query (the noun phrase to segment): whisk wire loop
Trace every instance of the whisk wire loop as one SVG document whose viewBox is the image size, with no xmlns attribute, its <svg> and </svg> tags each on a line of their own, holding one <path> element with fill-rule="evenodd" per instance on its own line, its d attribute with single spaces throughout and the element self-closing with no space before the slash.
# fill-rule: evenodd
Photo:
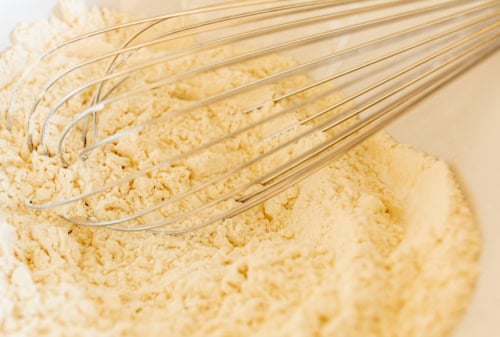
<svg viewBox="0 0 500 337">
<path fill-rule="evenodd" d="M 104 196 L 117 188 L 176 165 L 219 144 L 224 144 L 300 110 L 308 110 L 307 115 L 278 127 L 262 135 L 258 145 L 268 142 L 273 145 L 234 165 L 228 164 L 222 172 L 215 173 L 160 202 L 152 202 L 114 218 L 98 218 L 90 211 L 85 219 L 69 214 L 60 214 L 64 219 L 76 225 L 102 227 L 123 231 L 148 231 L 173 235 L 189 232 L 237 215 L 258 205 L 311 175 L 382 129 L 390 122 L 460 74 L 499 49 L 500 0 L 471 1 L 453 0 L 434 1 L 418 0 L 405 1 L 387 0 L 374 3 L 367 1 L 326 0 L 308 1 L 253 0 L 225 3 L 188 11 L 139 20 L 79 36 L 51 49 L 42 55 L 37 63 L 23 74 L 15 88 L 8 112 L 9 128 L 15 104 L 23 85 L 35 68 L 66 47 L 97 36 L 134 27 L 138 28 L 118 48 L 82 61 L 57 74 L 42 87 L 27 114 L 27 140 L 31 151 L 40 150 L 48 155 L 54 154 L 47 144 L 55 119 L 72 101 L 91 89 L 91 97 L 86 107 L 72 115 L 69 122 L 56 133 L 55 151 L 62 165 L 68 168 L 76 159 L 83 162 L 97 151 L 104 151 L 114 143 L 128 137 L 138 137 L 151 128 L 168 123 L 205 108 L 299 75 L 321 70 L 321 76 L 270 98 L 253 101 L 241 107 L 239 113 L 247 114 L 318 89 L 319 91 L 283 106 L 226 134 L 209 139 L 198 145 L 79 194 L 45 202 L 29 201 L 29 207 L 41 210 L 52 209 L 84 202 L 88 199 Z M 116 103 L 208 73 L 258 59 L 276 53 L 300 54 L 301 48 L 312 48 L 320 44 L 330 44 L 345 36 L 353 36 L 351 45 L 333 47 L 327 52 L 309 56 L 286 68 L 183 104 L 157 117 L 128 126 L 101 137 L 99 115 Z M 304 139 L 311 139 L 322 136 L 322 142 L 315 143 L 293 157 L 204 201 L 165 215 L 165 211 L 213 186 L 219 186 L 229 179 L 239 176 Z M 240 53 L 173 73 L 161 74 L 147 82 L 135 80 L 142 71 L 235 44 L 246 43 L 250 45 Z M 103 74 L 71 89 L 54 104 L 47 107 L 45 117 L 38 115 L 45 96 L 65 78 L 74 72 L 103 62 Z M 141 51 L 173 41 L 212 34 L 212 38 L 196 40 L 194 44 L 165 51 L 148 60 L 133 63 L 135 55 Z M 164 31 L 161 25 L 171 20 L 192 15 L 207 15 L 211 17 Z M 337 92 L 334 83 L 347 91 L 344 97 L 324 107 L 310 107 Z M 66 146 L 69 136 L 78 130 L 82 135 L 82 146 L 71 154 Z M 275 39 L 270 43 L 254 46 L 249 42 L 268 37 Z M 34 134 L 35 118 L 40 118 L 39 127 Z M 90 121 L 93 135 L 88 138 Z M 331 66 L 343 64 L 340 71 Z M 373 36 L 366 38 L 366 33 L 378 33 Z M 296 36 L 297 29 L 305 32 Z"/>
</svg>

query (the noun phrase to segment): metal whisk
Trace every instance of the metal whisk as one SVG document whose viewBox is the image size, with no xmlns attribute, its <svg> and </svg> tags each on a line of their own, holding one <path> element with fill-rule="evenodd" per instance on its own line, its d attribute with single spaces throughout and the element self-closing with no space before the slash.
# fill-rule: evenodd
<svg viewBox="0 0 500 337">
<path fill-rule="evenodd" d="M 143 177 L 155 176 L 157 172 L 209 149 L 225 143 L 301 109 L 309 112 L 298 121 L 282 125 L 261 137 L 260 142 L 273 141 L 274 147 L 234 166 L 227 165 L 223 171 L 213 174 L 164 200 L 146 202 L 142 209 L 129 209 L 117 218 L 99 219 L 89 209 L 85 217 L 61 214 L 66 220 L 78 225 L 104 227 L 126 231 L 148 230 L 171 234 L 185 233 L 234 216 L 260 204 L 314 173 L 383 128 L 394 119 L 467 69 L 497 51 L 499 46 L 500 1 L 428 1 L 416 0 L 394 1 L 301 0 L 295 1 L 250 0 L 223 3 L 178 13 L 138 20 L 79 36 L 53 48 L 40 57 L 39 61 L 24 73 L 16 87 L 8 114 L 8 124 L 16 117 L 15 106 L 21 99 L 23 86 L 37 69 L 56 55 L 83 42 L 113 34 L 126 36 L 122 46 L 73 65 L 51 78 L 35 97 L 33 105 L 26 110 L 27 143 L 30 150 L 39 151 L 58 158 L 64 167 L 81 163 L 97 151 L 106 151 L 121 138 L 137 137 L 162 123 L 167 123 L 205 107 L 221 103 L 251 91 L 305 74 L 311 75 L 311 82 L 271 98 L 250 100 L 238 113 L 250 114 L 271 104 L 290 103 L 258 120 L 250 122 L 227 134 L 207 140 L 196 146 L 106 182 L 102 186 L 62 199 L 42 202 L 30 201 L 29 206 L 35 209 L 59 208 L 94 198 L 105 198 L 108 193 Z M 237 85 L 231 89 L 184 102 L 149 120 L 140 120 L 111 134 L 102 133 L 101 116 L 109 107 L 196 76 L 252 61 L 273 54 L 285 54 L 298 60 L 285 68 Z M 311 145 L 293 158 L 268 169 L 264 174 L 241 183 L 230 190 L 222 190 L 206 200 L 186 201 L 196 194 L 233 177 L 304 139 L 319 134 L 327 137 Z M 176 72 L 171 69 L 146 82 L 140 81 L 143 71 L 200 54 L 223 48 L 229 45 L 242 45 L 241 52 Z M 81 80 L 53 105 L 44 105 L 46 96 L 62 81 L 86 68 L 100 66 L 102 70 L 100 77 Z M 317 110 L 310 107 L 340 89 L 346 96 Z M 67 147 L 67 139 L 77 132 L 81 135 L 80 147 Z M 69 107 L 79 98 L 79 112 L 68 116 Z M 141 52 L 156 47 L 155 57 L 145 59 Z M 189 39 L 190 43 L 162 49 L 163 45 Z M 172 207 L 184 203 L 187 207 Z M 312 93 L 300 99 L 304 93 Z"/>
</svg>

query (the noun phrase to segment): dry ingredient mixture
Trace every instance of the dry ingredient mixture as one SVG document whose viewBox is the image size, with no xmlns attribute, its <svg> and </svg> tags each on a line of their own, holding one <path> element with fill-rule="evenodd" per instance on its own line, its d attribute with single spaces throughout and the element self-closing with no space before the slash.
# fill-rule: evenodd
<svg viewBox="0 0 500 337">
<path fill-rule="evenodd" d="M 439 337 L 449 335 L 468 304 L 477 275 L 480 244 L 478 227 L 447 164 L 398 143 L 385 134 L 375 136 L 305 181 L 260 206 L 232 219 L 184 236 L 169 237 L 74 227 L 60 219 L 55 212 L 36 212 L 25 207 L 26 198 L 48 198 L 93 181 L 93 173 L 80 170 L 77 164 L 64 170 L 55 159 L 28 152 L 25 143 L 24 117 L 16 115 L 12 131 L 6 130 L 6 110 L 15 83 L 24 69 L 48 46 L 77 34 L 128 20 L 128 16 L 103 9 L 88 9 L 73 1 L 60 1 L 58 15 L 47 21 L 19 25 L 12 34 L 13 46 L 0 55 L 0 336 L 288 336 Z M 159 155 L 158 150 L 169 151 L 202 143 L 199 134 L 208 131 L 221 135 L 237 127 L 242 120 L 254 116 L 237 114 L 237 101 L 217 107 L 228 111 L 220 115 L 208 109 L 167 132 L 169 142 L 152 132 L 144 136 L 144 152 L 138 154 L 135 141 L 125 140 L 115 143 L 115 151 L 93 159 L 106 172 L 120 172 L 120 166 L 134 167 Z M 168 105 L 174 107 L 184 101 L 195 100 L 218 85 L 220 90 L 236 86 L 241 79 L 259 78 L 286 66 L 290 60 L 276 55 L 266 57 L 263 62 L 250 62 L 179 83 L 160 92 L 163 105 L 150 104 L 141 116 L 134 115 L 135 104 L 156 101 L 151 92 L 117 107 L 125 113 L 116 122 L 116 111 L 102 117 L 111 121 L 110 126 L 157 114 Z M 118 194 L 110 198 L 92 200 L 94 212 L 104 217 L 140 201 L 140 194 L 149 193 L 154 184 L 168 185 L 170 196 L 203 178 L 203 170 L 219 161 L 232 161 L 256 151 L 253 139 L 246 139 L 233 149 L 225 148 L 206 152 L 165 173 L 130 186 L 128 202 Z M 27 83 L 28 91 L 34 91 L 52 74 L 85 55 L 89 48 L 69 49 L 53 60 Z M 254 93 L 258 97 L 274 95 L 304 83 L 306 79 L 299 77 Z M 46 98 L 52 103 L 65 92 L 64 85 Z M 279 160 L 287 160 L 302 144 L 297 144 Z M 101 45 L 116 45 L 116 36 L 101 41 Z M 194 58 L 191 63 L 174 65 L 186 68 L 203 61 Z M 229 51 L 219 50 L 208 56 L 214 58 Z M 72 113 L 85 106 L 74 102 Z M 267 113 L 279 107 L 267 106 Z M 22 115 L 22 101 L 17 112 Z M 257 167 L 254 174 L 266 169 Z"/>
</svg>

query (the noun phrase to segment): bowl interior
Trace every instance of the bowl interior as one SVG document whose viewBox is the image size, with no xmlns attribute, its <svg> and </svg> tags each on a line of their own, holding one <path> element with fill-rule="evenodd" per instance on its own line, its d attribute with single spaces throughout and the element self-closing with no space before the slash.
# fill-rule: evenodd
<svg viewBox="0 0 500 337">
<path fill-rule="evenodd" d="M 483 231 L 484 243 L 479 284 L 469 312 L 455 333 L 455 337 L 490 336 L 500 336 L 500 324 L 497 316 L 500 309 L 500 293 L 497 288 L 500 283 L 500 245 L 498 241 L 500 237 L 500 131 L 500 96 L 497 91 L 500 86 L 500 53 L 497 52 L 487 60 L 417 106 L 411 111 L 392 125 L 389 130 L 397 139 L 444 159 L 451 164 L 471 202 Z M 17 22 L 45 19 L 49 14 L 56 0 L 17 0 L 15 7 L 5 2 L 0 5 L 1 18 L 0 25 L 0 51 L 8 46 L 8 33 Z M 217 2 L 217 0 L 172 1 L 150 0 L 88 0 L 92 4 L 111 6 L 119 10 L 149 15 L 174 11 L 191 6 Z"/>
</svg>

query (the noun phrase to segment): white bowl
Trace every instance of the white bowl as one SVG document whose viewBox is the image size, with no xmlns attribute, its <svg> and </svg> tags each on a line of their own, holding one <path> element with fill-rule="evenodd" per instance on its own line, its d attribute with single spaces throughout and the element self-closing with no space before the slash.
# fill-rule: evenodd
<svg viewBox="0 0 500 337">
<path fill-rule="evenodd" d="M 484 240 L 479 283 L 468 313 L 456 331 L 454 337 L 500 336 L 500 137 L 500 53 L 497 53 L 422 103 L 392 125 L 389 130 L 398 139 L 446 160 L 452 165 L 470 199 L 482 229 Z M 14 5 L 11 1 L 2 1 L 0 5 L 0 51 L 8 45 L 8 33 L 17 22 L 42 19 L 48 16 L 56 0 L 16 0 Z M 89 3 L 112 6 L 120 10 L 158 13 L 178 10 L 186 5 L 201 4 L 216 0 L 174 1 L 148 0 L 88 0 Z"/>
</svg>

